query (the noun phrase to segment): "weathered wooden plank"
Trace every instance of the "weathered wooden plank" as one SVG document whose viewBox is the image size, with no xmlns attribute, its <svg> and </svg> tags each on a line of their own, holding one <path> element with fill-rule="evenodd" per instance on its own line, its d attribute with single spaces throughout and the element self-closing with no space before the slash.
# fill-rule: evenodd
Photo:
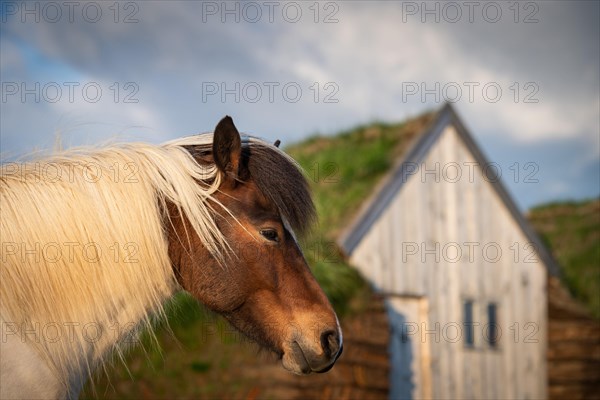
<svg viewBox="0 0 600 400">
<path fill-rule="evenodd" d="M 376 368 L 389 368 L 390 361 L 388 352 L 384 351 L 380 348 L 373 349 L 372 346 L 362 346 L 348 355 L 344 354 L 342 356 L 344 361 L 350 363 L 362 363 L 366 366 Z"/>
<path fill-rule="evenodd" d="M 594 361 L 588 361 L 576 360 L 574 361 L 562 361 L 554 364 L 549 370 L 549 381 L 552 382 L 575 381 L 580 382 L 584 381 L 589 382 L 600 382 L 600 366 L 598 362 Z"/>
<path fill-rule="evenodd" d="M 381 287 L 386 291 L 391 292 L 393 288 L 392 270 L 394 265 L 393 254 L 393 247 L 395 247 L 395 238 L 394 234 L 395 226 L 401 222 L 393 220 L 393 210 L 398 203 L 398 195 L 396 195 L 396 199 L 384 213 L 381 220 L 380 252 L 382 253 L 382 262 Z"/>
<path fill-rule="evenodd" d="M 499 340 L 500 353 L 501 357 L 499 372 L 497 377 L 498 387 L 498 394 L 497 398 L 512 398 L 513 394 L 511 384 L 509 384 L 514 368 L 513 350 L 511 351 L 510 333 L 509 328 L 514 317 L 512 308 L 513 304 L 507 297 L 513 282 L 511 280 L 513 265 L 513 261 L 509 251 L 511 244 L 511 236 L 510 221 L 505 218 L 500 218 L 500 237 L 504 254 L 498 267 L 500 274 L 497 287 L 498 311 L 498 320 L 501 331 L 501 336 Z"/>
<path fill-rule="evenodd" d="M 465 202 L 463 206 L 465 223 L 463 234 L 462 243 L 473 243 L 478 240 L 478 232 L 475 220 L 477 217 L 478 202 L 475 191 L 476 180 L 468 178 L 468 184 L 463 186 Z M 462 302 L 468 299 L 474 299 L 477 294 L 477 280 L 476 269 L 468 247 L 465 247 L 466 254 L 462 261 L 461 268 L 461 323 L 463 322 L 462 311 Z M 475 398 L 476 396 L 472 382 L 475 378 L 473 371 L 479 367 L 474 363 L 474 355 L 473 351 L 467 349 L 463 349 L 462 390 L 465 398 Z M 471 162 L 468 153 L 464 147 L 460 145 L 459 150 L 462 163 Z M 464 346 L 464 337 L 462 343 Z"/>
<path fill-rule="evenodd" d="M 424 240 L 426 233 L 429 228 L 426 214 L 428 210 L 427 200 L 423 198 L 425 189 L 420 177 L 414 176 L 409 182 L 407 189 L 405 207 L 404 214 L 412 214 L 408 217 L 412 225 L 403 226 L 403 244 L 407 250 L 409 246 L 419 246 Z M 413 283 L 407 288 L 406 292 L 418 295 L 425 295 L 429 289 L 426 285 L 429 279 L 429 266 L 421 261 L 421 256 L 417 249 L 417 254 L 411 256 L 407 256 L 408 263 L 407 267 L 409 267 Z"/>
<path fill-rule="evenodd" d="M 404 192 L 408 188 L 404 187 L 402 192 L 396 195 L 396 199 L 390 206 L 390 221 L 388 222 L 391 226 L 391 240 L 390 244 L 391 258 L 390 272 L 389 276 L 390 284 L 390 291 L 394 293 L 402 293 L 406 284 L 403 278 L 404 266 L 402 262 L 402 243 L 405 239 L 406 224 L 411 222 L 403 214 L 402 209 L 406 207 L 406 198 L 409 193 Z"/>
<path fill-rule="evenodd" d="M 548 391 L 548 398 L 551 400 L 562 400 L 566 399 L 579 400 L 587 400 L 600 399 L 600 384 L 592 385 L 587 382 L 582 382 L 580 383 L 568 383 L 555 385 L 551 384 Z"/>
<path fill-rule="evenodd" d="M 549 340 L 553 342 L 573 340 L 581 342 L 597 343 L 598 339 L 600 336 L 600 327 L 597 322 L 593 321 L 590 322 L 586 321 L 564 321 L 550 321 L 548 326 Z"/>
<path fill-rule="evenodd" d="M 421 357 L 421 394 L 423 399 L 431 399 L 433 396 L 433 377 L 431 365 L 431 346 L 427 343 L 422 343 L 420 347 Z M 419 304 L 419 311 L 418 309 L 421 324 L 428 322 L 429 308 L 429 303 L 427 298 L 422 298 Z"/>
<path fill-rule="evenodd" d="M 547 286 L 547 272 L 545 266 L 540 262 L 536 265 L 537 269 L 537 286 L 535 294 L 537 307 L 538 307 L 536 317 L 540 325 L 540 341 L 536 355 L 539 363 L 537 367 L 538 380 L 537 395 L 539 395 L 543 398 L 547 398 L 548 384 L 548 367 L 547 360 L 548 338 L 548 304 L 546 288 Z"/>
<path fill-rule="evenodd" d="M 446 174 L 442 177 L 445 184 L 446 212 L 446 244 L 452 244 L 452 248 L 460 248 L 459 229 L 459 205 L 458 201 L 460 180 L 456 180 L 451 173 L 459 170 L 455 168 L 451 170 L 450 165 L 458 165 L 457 142 L 458 138 L 453 128 L 442 136 L 445 142 L 444 153 L 442 162 L 446 167 Z M 446 324 L 460 324 L 461 316 L 460 285 L 460 276 L 457 272 L 461 261 L 453 253 L 443 252 L 446 262 L 447 296 L 447 313 Z M 452 337 L 446 337 L 445 341 L 449 351 L 448 366 L 450 373 L 450 380 L 449 397 L 462 398 L 462 378 L 461 374 L 462 366 L 462 344 L 454 342 Z"/>
<path fill-rule="evenodd" d="M 453 355 L 451 345 L 443 336 L 443 329 L 448 323 L 450 319 L 450 313 L 449 270 L 449 266 L 443 251 L 444 247 L 449 242 L 448 231 L 448 212 L 451 205 L 448 195 L 449 189 L 442 175 L 443 168 L 448 150 L 448 143 L 449 129 L 445 129 L 427 160 L 429 167 L 436 171 L 435 179 L 431 183 L 435 196 L 433 211 L 434 218 L 432 227 L 435 237 L 432 248 L 435 249 L 435 256 L 433 260 L 438 269 L 437 278 L 436 301 L 439 312 L 435 321 L 439 324 L 431 327 L 438 332 L 435 344 L 436 350 L 439 354 L 438 360 L 440 379 L 439 392 L 449 397 L 453 397 L 454 380 L 451 363 Z"/>
<path fill-rule="evenodd" d="M 443 320 L 445 300 L 443 296 L 443 268 L 439 260 L 439 253 L 436 249 L 443 239 L 442 226 L 443 221 L 440 217 L 441 209 L 441 186 L 437 181 L 439 177 L 436 172 L 425 175 L 425 184 L 430 195 L 429 208 L 429 222 L 427 226 L 429 235 L 422 250 L 424 259 L 429 266 L 429 278 L 432 283 L 432 290 L 429 294 L 430 301 L 428 330 L 435 332 L 426 336 L 432 350 L 431 355 L 433 386 L 433 397 L 438 398 L 444 397 L 448 390 L 448 369 L 446 363 L 446 350 L 439 338 L 439 325 Z M 429 170 L 435 170 L 435 164 L 440 158 L 440 147 L 436 145 L 430 151 L 422 168 Z"/>
<path fill-rule="evenodd" d="M 416 228 L 414 231 L 414 242 L 419 245 L 423 243 L 427 240 L 428 222 L 428 209 L 429 195 L 425 186 L 422 182 L 420 177 L 413 177 L 412 181 L 414 185 L 414 190 L 416 197 L 416 202 L 419 203 L 419 214 L 417 219 L 418 223 Z M 429 264 L 420 262 L 415 260 L 413 265 L 420 271 L 421 287 L 421 294 L 428 296 L 431 291 L 430 270 L 432 269 Z"/>
<path fill-rule="evenodd" d="M 473 296 L 474 304 L 474 315 L 477 323 L 481 323 L 480 317 L 481 313 L 482 301 L 485 297 L 485 292 L 486 280 L 483 267 L 484 261 L 482 257 L 482 245 L 485 244 L 485 235 L 489 225 L 483 223 L 489 210 L 486 195 L 486 191 L 487 187 L 479 170 L 475 169 L 476 171 L 473 186 L 474 200 L 476 207 L 473 216 L 475 232 L 474 231 L 473 242 L 477 243 L 476 255 L 473 259 L 477 262 L 472 263 L 471 268 L 472 273 L 475 278 L 475 283 Z M 475 398 L 484 398 L 484 378 L 486 369 L 484 363 L 484 356 L 481 351 L 473 351 L 473 357 L 475 362 L 473 370 L 474 388 L 474 394 Z M 481 327 L 476 330 L 475 341 L 475 347 L 481 347 L 481 335 L 476 332 L 480 332 Z"/>
<path fill-rule="evenodd" d="M 496 197 L 482 174 L 479 181 L 478 190 L 480 206 L 477 220 L 479 230 L 477 251 L 479 263 L 476 267 L 476 272 L 478 279 L 478 292 L 476 298 L 477 305 L 476 309 L 477 317 L 476 321 L 480 324 L 476 338 L 476 345 L 483 350 L 479 352 L 482 384 L 481 389 L 481 398 L 491 399 L 496 398 L 493 383 L 497 372 L 494 364 L 495 354 L 490 350 L 486 335 L 487 319 L 487 309 L 489 302 L 496 302 L 495 288 L 498 282 L 495 272 L 497 268 L 497 242 L 498 226 L 495 221 L 495 217 L 502 214 L 502 209 L 498 207 Z"/>
<path fill-rule="evenodd" d="M 600 362 L 600 342 L 592 342 L 588 343 L 577 341 L 559 341 L 552 343 L 552 347 L 549 347 L 547 353 L 548 361 L 551 362 L 562 360 L 583 360 Z"/>
<path fill-rule="evenodd" d="M 455 193 L 456 209 L 455 220 L 449 222 L 454 224 L 455 242 L 460 246 L 461 256 L 453 267 L 453 272 L 456 278 L 454 285 L 454 311 L 453 320 L 461 326 L 461 339 L 455 344 L 456 352 L 455 360 L 456 380 L 456 390 L 455 394 L 456 398 L 465 398 L 465 379 L 464 371 L 465 367 L 464 348 L 464 329 L 462 311 L 462 302 L 466 295 L 469 280 L 466 278 L 470 272 L 470 268 L 469 255 L 465 247 L 464 243 L 469 241 L 466 224 L 470 218 L 468 204 L 468 194 L 471 188 L 468 175 L 464 173 L 464 149 L 453 130 L 453 155 L 454 161 L 460 165 L 461 171 L 460 179 L 453 185 Z"/>
</svg>

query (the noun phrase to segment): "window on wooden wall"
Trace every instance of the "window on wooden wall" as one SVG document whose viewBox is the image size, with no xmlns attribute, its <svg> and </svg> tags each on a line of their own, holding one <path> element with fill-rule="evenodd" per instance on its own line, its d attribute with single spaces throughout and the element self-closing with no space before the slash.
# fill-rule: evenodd
<svg viewBox="0 0 600 400">
<path fill-rule="evenodd" d="M 475 337 L 473 315 L 473 300 L 465 300 L 463 304 L 463 322 L 465 330 L 465 346 L 471 348 L 475 347 Z"/>
<path fill-rule="evenodd" d="M 486 339 L 490 347 L 495 348 L 498 346 L 498 308 L 496 303 L 489 303 L 487 307 L 487 320 Z"/>
</svg>

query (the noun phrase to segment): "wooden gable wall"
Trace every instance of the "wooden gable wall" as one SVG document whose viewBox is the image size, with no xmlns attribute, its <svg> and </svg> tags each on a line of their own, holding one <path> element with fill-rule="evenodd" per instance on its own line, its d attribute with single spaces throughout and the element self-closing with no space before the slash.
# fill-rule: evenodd
<svg viewBox="0 0 600 400">
<path fill-rule="evenodd" d="M 452 124 L 448 124 L 424 157 L 415 173 L 410 176 L 352 251 L 349 259 L 378 290 L 392 297 L 425 299 L 428 308 L 427 324 L 411 335 L 413 340 L 425 341 L 429 346 L 432 393 L 434 398 L 546 398 L 547 301 L 546 296 L 547 271 L 528 239 L 490 182 L 492 169 L 488 167 L 489 177 L 484 176 L 484 170 L 475 166 L 477 161 Z M 483 329 L 487 323 L 487 306 L 490 302 L 497 305 L 501 336 L 496 350 L 486 344 Z M 474 302 L 474 322 L 481 324 L 475 330 L 475 348 L 465 348 L 463 321 L 463 303 L 466 299 Z M 462 172 L 460 178 L 455 177 L 458 170 Z"/>
</svg>

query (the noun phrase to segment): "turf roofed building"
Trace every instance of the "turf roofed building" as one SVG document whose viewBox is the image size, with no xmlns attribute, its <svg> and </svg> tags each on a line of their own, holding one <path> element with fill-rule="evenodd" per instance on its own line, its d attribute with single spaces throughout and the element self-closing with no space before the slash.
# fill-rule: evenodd
<svg viewBox="0 0 600 400">
<path fill-rule="evenodd" d="M 514 203 L 498 176 L 493 164 L 488 162 L 452 107 L 447 103 L 431 120 L 426 128 L 414 137 L 395 165 L 364 203 L 349 226 L 341 233 L 338 243 L 346 257 L 385 299 L 391 331 L 389 348 L 391 361 L 390 398 L 482 398 L 540 399 L 548 397 L 547 353 L 548 339 L 548 307 L 547 288 L 548 278 L 558 274 L 558 267 Z"/>
</svg>

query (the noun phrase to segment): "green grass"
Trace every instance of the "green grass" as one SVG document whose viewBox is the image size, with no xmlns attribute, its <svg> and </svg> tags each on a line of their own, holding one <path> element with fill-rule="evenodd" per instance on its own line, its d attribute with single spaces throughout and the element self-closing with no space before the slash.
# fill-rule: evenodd
<svg viewBox="0 0 600 400">
<path fill-rule="evenodd" d="M 562 280 L 574 297 L 580 301 L 596 318 L 600 318 L 600 200 L 596 199 L 587 201 L 575 202 L 552 203 L 534 207 L 529 214 L 529 219 L 542 239 L 551 250 L 560 265 L 562 274 Z"/>
</svg>

